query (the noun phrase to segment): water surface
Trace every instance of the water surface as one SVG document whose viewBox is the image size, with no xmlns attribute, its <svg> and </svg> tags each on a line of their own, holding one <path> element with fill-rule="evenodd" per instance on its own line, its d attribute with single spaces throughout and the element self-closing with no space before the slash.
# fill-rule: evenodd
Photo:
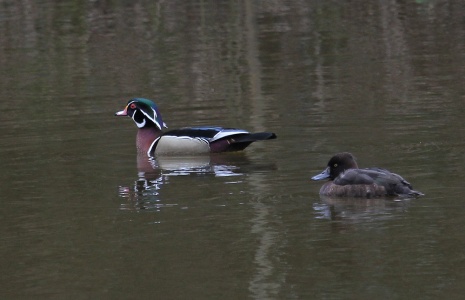
<svg viewBox="0 0 465 300">
<path fill-rule="evenodd" d="M 459 1 L 422 1 L 370 3 L 359 1 L 342 4 L 336 1 L 292 1 L 253 3 L 249 1 L 165 2 L 101 2 L 1 1 L 0 8 L 0 105 L 1 109 L 0 172 L 3 207 L 0 211 L 1 298 L 70 298 L 255 299 L 412 299 L 461 298 L 465 287 L 464 264 L 464 192 L 464 77 L 465 4 Z M 129 118 L 114 118 L 114 113 L 123 108 L 129 98 L 138 96 L 155 100 L 169 128 L 193 125 L 221 125 L 277 133 L 278 140 L 255 143 L 242 153 L 138 161 L 135 150 L 135 126 Z M 310 177 L 322 170 L 333 153 L 352 151 L 361 167 L 380 166 L 399 173 L 426 195 L 418 199 L 325 199 L 317 195 L 322 182 L 310 182 Z"/>
</svg>

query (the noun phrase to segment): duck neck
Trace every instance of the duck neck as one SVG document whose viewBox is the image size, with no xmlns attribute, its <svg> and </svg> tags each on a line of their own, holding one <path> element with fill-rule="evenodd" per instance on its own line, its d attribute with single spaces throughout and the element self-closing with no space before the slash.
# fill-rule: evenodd
<svg viewBox="0 0 465 300">
<path fill-rule="evenodd" d="M 160 137 L 162 132 L 157 127 L 153 126 L 145 126 L 147 127 L 139 128 L 138 130 L 136 138 L 136 142 L 137 152 L 141 154 L 146 154 L 153 142 L 159 137 Z"/>
</svg>

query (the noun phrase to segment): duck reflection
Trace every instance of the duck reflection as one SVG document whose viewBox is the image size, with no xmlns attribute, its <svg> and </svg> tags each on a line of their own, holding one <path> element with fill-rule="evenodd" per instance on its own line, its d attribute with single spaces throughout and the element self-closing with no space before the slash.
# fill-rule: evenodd
<svg viewBox="0 0 465 300">
<path fill-rule="evenodd" d="M 239 176 L 243 175 L 240 168 L 248 164 L 248 160 L 245 155 L 231 154 L 232 155 L 221 154 L 213 155 L 175 157 L 166 156 L 154 158 L 141 155 L 137 157 L 138 177 L 132 186 L 120 186 L 119 191 L 120 197 L 127 198 L 127 202 L 121 205 L 121 210 L 159 210 L 163 207 L 168 207 L 177 206 L 177 203 L 167 203 L 166 199 L 162 199 L 161 191 L 177 176 L 207 176 L 220 177 Z"/>
<path fill-rule="evenodd" d="M 407 199 L 383 198 L 373 198 L 369 199 L 363 198 L 343 198 L 320 196 L 320 202 L 314 204 L 313 207 L 317 219 L 326 219 L 334 221 L 359 222 L 389 219 L 394 218 L 407 211 L 411 200 Z"/>
<path fill-rule="evenodd" d="M 142 172 L 144 177 L 148 177 L 160 175 L 171 176 L 198 174 L 210 174 L 216 176 L 232 176 L 243 175 L 238 171 L 239 167 L 233 164 L 239 161 L 231 159 L 236 155 L 227 156 L 221 155 L 203 155 L 201 156 L 196 156 L 174 157 L 168 156 L 153 158 L 154 157 L 148 158 L 145 156 L 138 156 L 138 170 L 140 175 Z M 243 161 L 246 156 L 240 156 Z"/>
</svg>

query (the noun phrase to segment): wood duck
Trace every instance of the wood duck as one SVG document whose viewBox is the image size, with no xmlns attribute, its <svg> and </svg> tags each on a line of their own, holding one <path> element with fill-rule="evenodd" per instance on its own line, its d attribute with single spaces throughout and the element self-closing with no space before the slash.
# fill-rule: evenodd
<svg viewBox="0 0 465 300">
<path fill-rule="evenodd" d="M 198 154 L 220 152 L 239 151 L 244 149 L 253 142 L 263 140 L 276 139 L 276 134 L 267 132 L 251 133 L 241 129 L 217 127 L 213 126 L 186 127 L 165 132 L 162 132 L 163 127 L 167 128 L 156 105 L 153 101 L 142 98 L 134 98 L 129 100 L 124 110 L 115 113 L 116 116 L 127 116 L 133 119 L 138 128 L 136 143 L 138 153 L 145 153 L 149 156 L 166 155 L 175 155 Z"/>
<path fill-rule="evenodd" d="M 343 152 L 335 155 L 330 159 L 325 170 L 321 173 L 312 177 L 312 180 L 320 180 L 328 178 L 330 180 L 322 186 L 319 193 L 324 196 L 349 197 L 363 197 L 367 198 L 389 196 L 413 197 L 423 195 L 422 193 L 414 190 L 409 182 L 408 182 L 399 175 L 391 172 L 385 169 L 375 167 L 359 169 L 354 157 L 351 153 Z"/>
</svg>

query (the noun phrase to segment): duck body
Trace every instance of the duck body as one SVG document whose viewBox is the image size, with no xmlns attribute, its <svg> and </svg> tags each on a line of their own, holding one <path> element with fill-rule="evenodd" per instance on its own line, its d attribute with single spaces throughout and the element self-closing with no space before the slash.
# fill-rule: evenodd
<svg viewBox="0 0 465 300">
<path fill-rule="evenodd" d="M 121 116 L 127 116 L 131 117 L 139 128 L 136 139 L 136 145 L 139 153 L 145 153 L 149 156 L 166 155 L 194 155 L 221 152 L 239 151 L 244 149 L 253 142 L 261 140 L 276 139 L 276 134 L 268 132 L 251 133 L 245 130 L 241 129 L 210 126 L 186 127 L 165 132 L 161 131 L 163 127 L 167 127 L 163 121 L 156 105 L 150 100 L 142 98 L 135 98 L 130 100 L 123 111 L 119 111 L 114 115 Z"/>
<path fill-rule="evenodd" d="M 357 164 L 353 155 L 347 152 L 335 154 L 329 161 L 326 169 L 321 173 L 311 178 L 317 180 L 329 179 L 329 181 L 322 186 L 319 193 L 324 196 L 347 197 L 362 197 L 367 198 L 391 196 L 413 197 L 423 195 L 421 192 L 413 190 L 412 185 L 399 175 L 382 168 L 364 168 L 360 169 Z"/>
</svg>

